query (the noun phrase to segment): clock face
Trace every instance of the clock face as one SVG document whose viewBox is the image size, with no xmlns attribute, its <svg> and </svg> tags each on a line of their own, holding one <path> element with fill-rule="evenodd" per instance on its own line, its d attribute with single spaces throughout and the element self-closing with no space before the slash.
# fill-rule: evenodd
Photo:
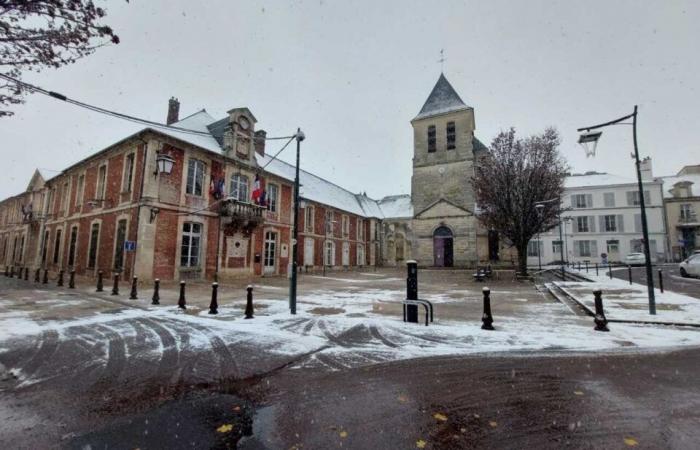
<svg viewBox="0 0 700 450">
<path fill-rule="evenodd" d="M 240 127 L 244 130 L 248 130 L 250 126 L 250 123 L 247 118 L 246 118 L 242 116 L 239 119 L 239 123 Z"/>
</svg>

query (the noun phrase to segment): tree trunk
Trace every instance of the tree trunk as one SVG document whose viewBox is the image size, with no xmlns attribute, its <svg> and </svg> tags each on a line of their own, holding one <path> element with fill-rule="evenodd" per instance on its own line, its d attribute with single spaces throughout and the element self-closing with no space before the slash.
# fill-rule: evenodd
<svg viewBox="0 0 700 450">
<path fill-rule="evenodd" d="M 518 255 L 518 271 L 522 276 L 527 275 L 527 243 L 523 248 L 517 247 Z"/>
</svg>

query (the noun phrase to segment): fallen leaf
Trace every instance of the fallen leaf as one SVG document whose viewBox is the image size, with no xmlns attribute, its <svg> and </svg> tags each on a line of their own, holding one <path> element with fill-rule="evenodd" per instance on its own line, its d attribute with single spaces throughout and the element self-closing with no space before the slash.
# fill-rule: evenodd
<svg viewBox="0 0 700 450">
<path fill-rule="evenodd" d="M 638 445 L 638 441 L 636 439 L 629 437 L 625 438 L 624 439 L 624 443 L 628 446 L 633 447 Z"/>
<path fill-rule="evenodd" d="M 581 391 L 574 391 L 574 394 L 578 396 L 581 396 L 585 394 Z"/>
<path fill-rule="evenodd" d="M 491 421 L 490 420 L 489 425 L 494 428 L 498 426 L 496 425 L 498 425 L 496 421 Z"/>
<path fill-rule="evenodd" d="M 348 435 L 347 431 L 344 431 L 344 430 L 340 432 L 339 435 L 342 438 L 346 438 Z"/>
<path fill-rule="evenodd" d="M 222 433 L 227 433 L 233 430 L 233 425 L 229 424 L 224 424 L 217 428 L 217 432 Z"/>
<path fill-rule="evenodd" d="M 444 422 L 447 421 L 447 417 L 444 415 L 440 413 L 435 413 L 433 417 L 437 420 Z"/>
<path fill-rule="evenodd" d="M 402 394 L 398 396 L 398 400 L 400 403 L 404 403 L 408 402 L 408 397 L 406 395 Z"/>
<path fill-rule="evenodd" d="M 416 447 L 420 449 L 421 449 L 425 448 L 426 444 L 426 441 L 420 439 L 416 441 Z"/>
</svg>

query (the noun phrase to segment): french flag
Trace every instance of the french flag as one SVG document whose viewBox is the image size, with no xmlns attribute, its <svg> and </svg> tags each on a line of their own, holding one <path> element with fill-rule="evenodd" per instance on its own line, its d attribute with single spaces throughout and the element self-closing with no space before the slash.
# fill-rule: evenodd
<svg viewBox="0 0 700 450">
<path fill-rule="evenodd" d="M 261 179 L 260 178 L 258 174 L 256 174 L 255 177 L 252 194 L 252 198 L 253 200 L 256 204 L 260 204 L 260 200 L 262 193 Z"/>
</svg>

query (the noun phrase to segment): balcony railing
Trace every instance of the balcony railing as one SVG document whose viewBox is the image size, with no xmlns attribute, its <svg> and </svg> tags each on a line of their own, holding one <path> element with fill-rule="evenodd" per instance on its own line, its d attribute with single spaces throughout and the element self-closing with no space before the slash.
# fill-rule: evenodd
<svg viewBox="0 0 700 450">
<path fill-rule="evenodd" d="M 256 227 L 264 222 L 264 218 L 263 214 L 266 208 L 252 203 L 242 202 L 233 198 L 227 198 L 220 203 L 219 213 L 223 220 L 223 224 L 238 230 L 242 230 L 249 232 Z"/>
<path fill-rule="evenodd" d="M 678 223 L 682 224 L 695 223 L 699 222 L 698 221 L 698 218 L 696 214 L 682 214 L 679 216 Z"/>
</svg>

